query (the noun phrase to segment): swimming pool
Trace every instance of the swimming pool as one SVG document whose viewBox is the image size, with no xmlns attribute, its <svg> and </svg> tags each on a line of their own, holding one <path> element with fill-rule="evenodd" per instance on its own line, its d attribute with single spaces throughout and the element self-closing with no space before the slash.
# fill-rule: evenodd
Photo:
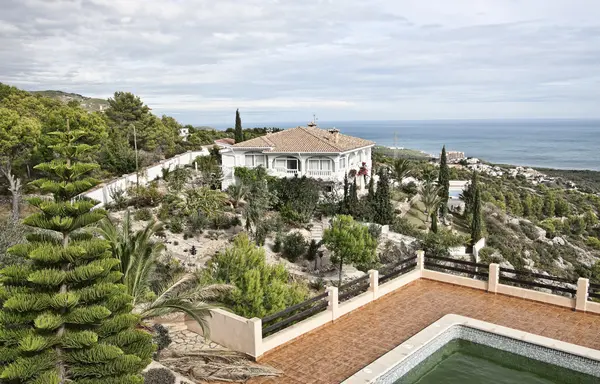
<svg viewBox="0 0 600 384">
<path fill-rule="evenodd" d="M 569 384 L 573 383 L 586 384 L 597 384 L 600 379 L 596 377 L 561 367 L 483 345 L 460 339 L 454 339 L 426 359 L 393 384 L 475 384 L 484 383 L 507 384 Z"/>
<path fill-rule="evenodd" d="M 431 384 L 436 383 L 457 384 L 482 383 L 489 382 L 507 384 L 527 384 L 600 383 L 600 351 L 595 350 L 457 315 L 447 315 L 346 380 L 344 384 L 372 383 L 377 384 Z"/>
</svg>

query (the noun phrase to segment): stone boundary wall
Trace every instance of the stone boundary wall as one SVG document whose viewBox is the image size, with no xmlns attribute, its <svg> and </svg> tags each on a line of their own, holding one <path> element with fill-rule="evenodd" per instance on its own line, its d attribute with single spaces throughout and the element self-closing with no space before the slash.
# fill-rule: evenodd
<svg viewBox="0 0 600 384">
<path fill-rule="evenodd" d="M 139 171 L 139 184 L 144 185 L 162 176 L 162 170 L 167 168 L 171 171 L 179 167 L 193 164 L 196 157 L 209 155 L 208 150 L 204 149 L 200 151 L 190 151 L 162 161 L 152 166 L 144 168 Z M 125 190 L 130 186 L 136 183 L 137 179 L 136 173 L 123 175 L 122 177 L 105 182 L 88 191 L 84 192 L 79 196 L 84 196 L 99 202 L 94 208 L 101 208 L 113 201 L 111 194 L 113 190 Z"/>
</svg>

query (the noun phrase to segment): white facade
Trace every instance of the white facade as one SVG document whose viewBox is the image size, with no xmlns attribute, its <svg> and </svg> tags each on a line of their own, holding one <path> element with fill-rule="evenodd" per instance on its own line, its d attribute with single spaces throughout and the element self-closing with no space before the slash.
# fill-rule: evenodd
<svg viewBox="0 0 600 384">
<path fill-rule="evenodd" d="M 372 165 L 371 152 L 373 145 L 337 153 L 278 153 L 267 151 L 262 148 L 238 148 L 232 147 L 221 150 L 223 171 L 224 177 L 222 188 L 225 189 L 236 182 L 234 171 L 236 167 L 254 168 L 260 166 L 266 168 L 269 175 L 280 177 L 304 176 L 330 182 L 342 182 L 346 174 L 352 170 L 358 171 L 364 162 L 367 169 L 371 171 Z M 362 189 L 365 189 L 364 178 L 358 176 L 357 181 Z"/>
</svg>

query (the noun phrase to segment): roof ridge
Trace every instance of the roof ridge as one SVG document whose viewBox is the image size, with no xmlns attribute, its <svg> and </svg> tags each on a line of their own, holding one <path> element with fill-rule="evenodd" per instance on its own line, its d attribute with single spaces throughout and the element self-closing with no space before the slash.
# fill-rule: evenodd
<svg viewBox="0 0 600 384">
<path fill-rule="evenodd" d="M 308 127 L 297 127 L 308 133 L 322 142 L 327 144 L 334 148 L 336 150 L 341 152 L 342 151 L 341 147 L 338 146 L 332 143 L 317 135 L 310 131 Z M 313 129 L 317 129 L 322 130 L 321 128 L 310 128 Z"/>
</svg>

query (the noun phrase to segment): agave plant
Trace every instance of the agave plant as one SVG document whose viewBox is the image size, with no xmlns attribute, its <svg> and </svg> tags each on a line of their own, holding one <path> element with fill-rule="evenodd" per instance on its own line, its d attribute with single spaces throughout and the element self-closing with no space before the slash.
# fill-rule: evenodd
<svg viewBox="0 0 600 384">
<path fill-rule="evenodd" d="M 249 192 L 249 188 L 243 183 L 239 182 L 239 183 L 231 185 L 227 190 L 229 196 L 229 200 L 235 209 L 239 206 L 240 202 L 244 200 L 247 196 Z"/>
<path fill-rule="evenodd" d="M 213 302 L 218 300 L 225 293 L 232 288 L 227 285 L 203 285 L 197 274 L 190 273 L 179 276 L 156 291 L 151 290 L 151 277 L 165 248 L 164 244 L 153 239 L 154 234 L 163 227 L 155 221 L 149 222 L 143 229 L 134 232 L 131 227 L 131 219 L 129 211 L 127 211 L 120 226 L 116 224 L 111 220 L 105 219 L 98 225 L 97 232 L 109 242 L 113 253 L 121 262 L 121 271 L 123 275 L 121 281 L 127 288 L 127 293 L 133 297 L 133 304 L 144 320 L 175 313 L 184 313 L 197 321 L 202 328 L 205 335 L 209 332 L 206 320 L 211 315 L 210 310 L 216 308 Z"/>
</svg>

